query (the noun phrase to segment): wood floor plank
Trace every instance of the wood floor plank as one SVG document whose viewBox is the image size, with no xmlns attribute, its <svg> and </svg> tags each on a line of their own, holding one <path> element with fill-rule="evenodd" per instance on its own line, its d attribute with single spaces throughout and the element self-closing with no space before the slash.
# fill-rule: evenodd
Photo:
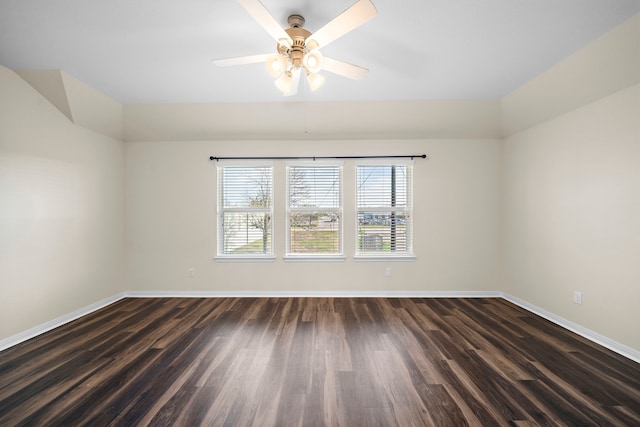
<svg viewBox="0 0 640 427">
<path fill-rule="evenodd" d="M 640 425 L 640 365 L 501 299 L 399 298 L 127 298 L 0 353 L 0 426 L 72 425 L 155 426 L 481 426 Z"/>
</svg>

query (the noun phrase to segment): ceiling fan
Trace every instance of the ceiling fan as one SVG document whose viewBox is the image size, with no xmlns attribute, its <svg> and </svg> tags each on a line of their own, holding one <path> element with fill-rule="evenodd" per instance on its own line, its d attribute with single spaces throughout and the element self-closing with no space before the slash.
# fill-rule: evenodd
<svg viewBox="0 0 640 427">
<path fill-rule="evenodd" d="M 304 72 L 312 92 L 324 84 L 325 77 L 318 72 L 326 71 L 357 80 L 362 79 L 369 69 L 324 56 L 320 49 L 347 33 L 357 28 L 378 14 L 371 0 L 359 0 L 316 32 L 312 33 L 303 28 L 305 21 L 302 15 L 294 14 L 288 17 L 289 28 L 283 29 L 259 0 L 236 0 L 277 42 L 277 54 L 262 54 L 226 59 L 212 60 L 214 64 L 222 67 L 265 62 L 269 73 L 276 78 L 275 83 L 285 96 L 296 95 L 301 75 Z"/>
</svg>

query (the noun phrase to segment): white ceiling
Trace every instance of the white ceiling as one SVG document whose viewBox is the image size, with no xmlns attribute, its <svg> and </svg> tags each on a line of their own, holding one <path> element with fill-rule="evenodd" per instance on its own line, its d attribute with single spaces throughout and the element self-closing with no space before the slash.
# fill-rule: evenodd
<svg viewBox="0 0 640 427">
<path fill-rule="evenodd" d="M 373 0 L 378 11 L 377 17 L 323 49 L 325 55 L 369 68 L 370 72 L 361 82 L 326 73 L 327 81 L 319 91 L 311 93 L 303 84 L 298 96 L 283 98 L 262 64 L 218 69 L 209 60 L 231 57 L 275 52 L 275 41 L 233 0 L 0 0 L 0 64 L 15 70 L 60 69 L 123 103 L 190 103 L 423 100 L 430 99 L 496 99 L 505 95 L 591 42 L 640 11 L 640 0 Z M 261 0 L 284 28 L 288 14 L 299 13 L 306 18 L 305 28 L 314 32 L 351 5 L 356 0 Z"/>
</svg>

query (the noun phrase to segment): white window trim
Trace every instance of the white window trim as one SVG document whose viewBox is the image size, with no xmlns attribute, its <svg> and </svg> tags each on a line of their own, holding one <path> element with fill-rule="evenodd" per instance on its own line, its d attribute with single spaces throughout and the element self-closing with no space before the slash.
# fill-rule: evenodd
<svg viewBox="0 0 640 427">
<path fill-rule="evenodd" d="M 287 255 L 283 257 L 283 261 L 288 262 L 305 262 L 309 261 L 318 262 L 343 262 L 348 258 L 344 255 L 325 255 L 327 256 L 313 254 L 309 255 L 300 255 L 295 254 L 291 255 Z"/>
<path fill-rule="evenodd" d="M 363 159 L 357 161 L 354 166 L 354 171 L 356 178 L 353 195 L 355 212 L 354 223 L 354 261 L 415 261 L 414 245 L 415 227 L 413 219 L 414 213 L 414 173 L 413 168 L 415 163 L 415 159 Z M 375 253 L 359 252 L 358 245 L 358 227 L 359 229 L 358 217 L 359 213 L 366 209 L 359 209 L 358 204 L 357 172 L 358 166 L 411 166 L 411 179 L 407 187 L 408 206 L 395 209 L 395 211 L 405 211 L 410 218 L 411 228 L 408 244 L 410 251 L 395 254 L 391 252 Z M 388 212 L 391 207 L 372 207 L 365 210 L 369 212 Z"/>
<path fill-rule="evenodd" d="M 353 260 L 359 262 L 411 262 L 416 261 L 417 257 L 412 254 L 405 254 L 393 255 L 384 254 L 382 255 L 354 255 Z"/>
<path fill-rule="evenodd" d="M 248 254 L 246 255 L 218 255 L 213 258 L 213 261 L 218 262 L 227 262 L 231 263 L 236 262 L 276 262 L 276 255 L 269 255 L 261 256 L 253 254 Z"/>
<path fill-rule="evenodd" d="M 216 207 L 217 253 L 213 260 L 217 262 L 266 262 L 275 261 L 274 216 L 274 203 L 275 194 L 274 187 L 275 169 L 274 162 L 261 160 L 254 161 L 244 160 L 225 160 L 216 162 Z M 221 175 L 220 170 L 226 167 L 243 167 L 250 168 L 271 167 L 271 187 L 272 197 L 270 209 L 258 208 L 224 208 L 222 205 L 222 199 L 224 195 L 220 193 L 222 185 L 219 181 Z M 266 254 L 255 253 L 241 254 L 224 254 L 224 248 L 222 222 L 223 214 L 229 212 L 251 212 L 249 211 L 262 212 L 268 212 L 271 216 L 270 230 L 271 242 L 271 252 Z"/>
</svg>

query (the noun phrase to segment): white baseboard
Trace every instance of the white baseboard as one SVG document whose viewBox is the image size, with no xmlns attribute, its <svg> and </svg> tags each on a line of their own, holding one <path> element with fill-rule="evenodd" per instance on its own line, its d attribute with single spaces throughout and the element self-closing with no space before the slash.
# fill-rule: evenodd
<svg viewBox="0 0 640 427">
<path fill-rule="evenodd" d="M 507 294 L 503 292 L 501 296 L 506 300 L 527 310 L 585 338 L 634 361 L 640 364 L 640 351 L 634 349 L 606 337 L 582 326 L 554 314 L 550 312 L 511 295 Z"/>
<path fill-rule="evenodd" d="M 58 327 L 113 303 L 125 297 L 125 292 L 112 296 L 80 309 L 42 324 L 20 333 L 1 340 L 0 341 L 0 351 L 4 350 L 25 341 Z"/>
<path fill-rule="evenodd" d="M 502 297 L 502 293 L 498 291 L 485 291 L 481 292 L 473 291 L 131 291 L 125 293 L 126 297 L 142 298 L 163 297 L 200 298 L 227 297 L 283 297 L 324 297 L 377 298 L 489 298 Z"/>
<path fill-rule="evenodd" d="M 138 298 L 167 297 L 198 298 L 229 297 L 317 297 L 410 298 L 502 298 L 525 309 L 634 361 L 640 364 L 640 352 L 536 306 L 501 291 L 354 291 L 277 291 L 269 292 L 247 291 L 126 291 L 118 294 L 10 337 L 0 340 L 0 351 L 18 344 L 113 303 L 127 297 Z"/>
</svg>

